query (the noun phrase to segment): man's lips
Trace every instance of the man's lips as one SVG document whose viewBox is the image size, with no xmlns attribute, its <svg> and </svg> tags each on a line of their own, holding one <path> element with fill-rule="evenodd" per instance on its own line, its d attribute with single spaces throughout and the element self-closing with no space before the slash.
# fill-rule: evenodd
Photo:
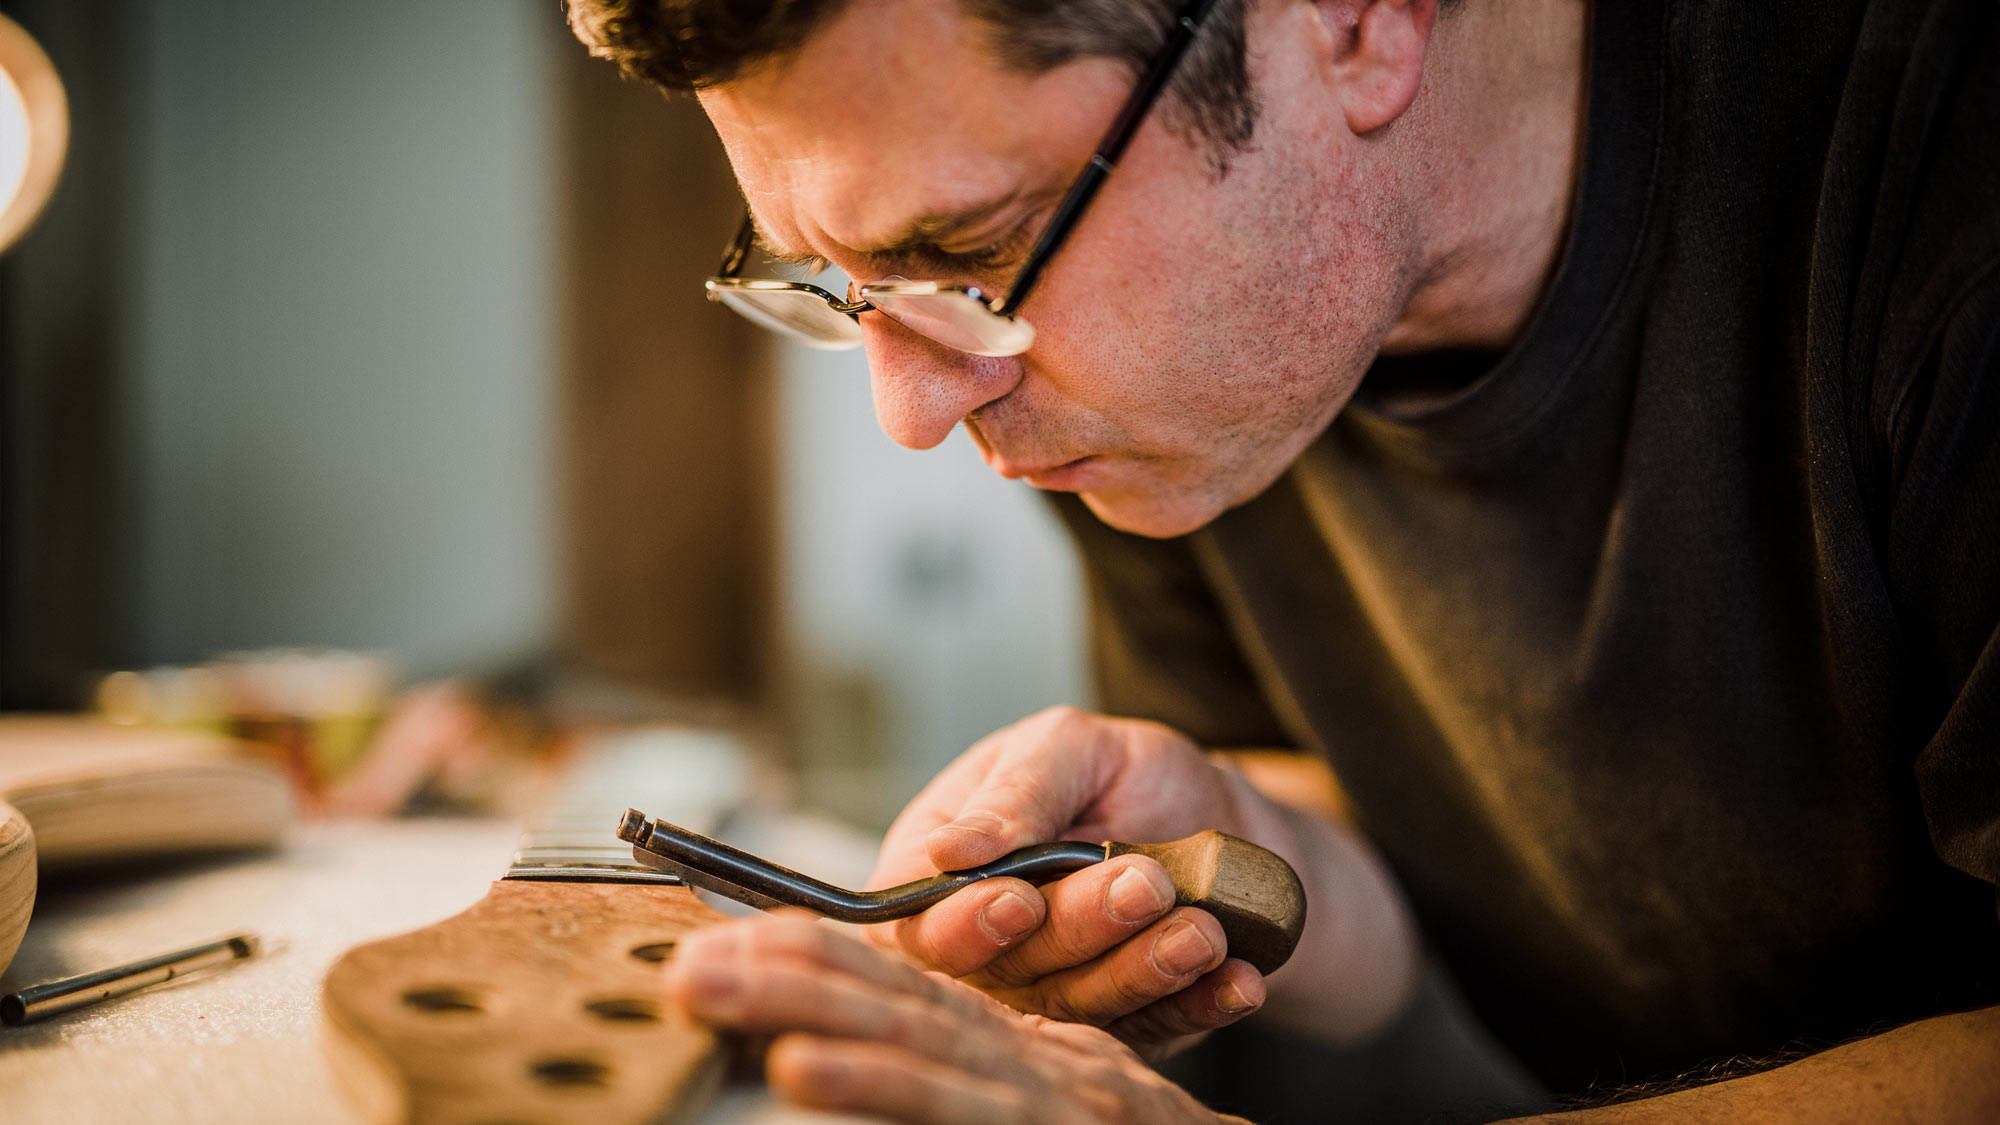
<svg viewBox="0 0 2000 1125">
<path fill-rule="evenodd" d="M 989 467 L 1004 479 L 1024 480 L 1034 487 L 1051 490 L 1074 490 L 1076 486 L 1073 482 L 1088 471 L 1088 466 L 1101 459 L 1097 453 L 1068 458 L 1010 456 L 1003 453 L 994 437 L 982 424 L 983 418 L 967 418 L 966 428 Z"/>
<path fill-rule="evenodd" d="M 1070 486 L 1070 482 L 1087 471 L 1087 467 L 1095 458 L 1093 454 L 1065 461 L 1047 461 L 1036 463 L 1019 463 L 996 458 L 991 467 L 1003 478 L 1024 480 L 1036 488 L 1059 490 Z"/>
</svg>

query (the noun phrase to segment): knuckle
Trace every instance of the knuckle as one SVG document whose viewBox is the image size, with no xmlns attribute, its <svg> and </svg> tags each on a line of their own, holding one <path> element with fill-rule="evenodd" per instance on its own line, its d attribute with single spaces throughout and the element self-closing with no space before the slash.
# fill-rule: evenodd
<svg viewBox="0 0 2000 1125">
<path fill-rule="evenodd" d="M 826 942 L 830 935 L 823 927 L 803 918 L 783 916 L 765 918 L 750 927 L 745 942 L 745 949 L 755 957 L 817 963 L 826 960 Z"/>
<path fill-rule="evenodd" d="M 742 1019 L 752 1021 L 762 1018 L 772 1010 L 776 1002 L 787 995 L 796 995 L 790 990 L 776 986 L 771 971 L 744 971 L 739 979 L 734 1007 Z"/>
<path fill-rule="evenodd" d="M 1151 987 L 1152 981 L 1135 981 L 1121 976 L 1113 976 L 1107 996 L 1108 1015 L 1116 1016 L 1123 1015 L 1142 1008 L 1160 998 L 1157 990 Z"/>
<path fill-rule="evenodd" d="M 1042 742 L 1067 742 L 1079 740 L 1091 734 L 1099 721 L 1096 715 L 1071 705 L 1057 705 L 1048 708 L 1034 716 L 1033 721 L 1037 736 Z"/>
<path fill-rule="evenodd" d="M 931 973 L 924 976 L 930 983 L 930 997 L 944 1011 L 963 1023 L 978 1028 L 989 1027 L 1015 1013 L 1001 1001 L 969 984 L 941 974 Z"/>
<path fill-rule="evenodd" d="M 1060 987 L 1046 986 L 1028 990 L 1032 1010 L 1037 1014 L 1059 1023 L 1080 1024 L 1090 1024 L 1097 1022 L 1088 1018 L 1088 1013 L 1076 1002 L 1068 991 Z"/>
<path fill-rule="evenodd" d="M 945 966 L 947 945 L 933 920 L 922 914 L 910 920 L 909 928 L 904 935 L 907 947 L 920 963 L 929 968 L 941 968 Z"/>
<path fill-rule="evenodd" d="M 1072 980 L 1050 982 L 1032 991 L 1042 1012 L 1059 1021 L 1099 1026 L 1119 1018 L 1152 1002 L 1157 998 L 1153 990 L 1121 973 L 1109 971 L 1097 974 L 1088 982 Z"/>
<path fill-rule="evenodd" d="M 1041 967 L 1040 976 L 1061 969 L 1082 966 L 1099 957 L 1104 951 L 1103 942 L 1098 940 L 1080 920 L 1072 918 L 1064 924 L 1047 925 L 1044 930 L 1046 936 L 1035 960 Z"/>
<path fill-rule="evenodd" d="M 1049 726 L 1059 728 L 1084 721 L 1089 713 L 1073 705 L 1067 704 L 1058 704 L 1046 708 L 1034 716 L 1034 720 Z"/>
<path fill-rule="evenodd" d="M 905 996 L 894 998 L 884 1007 L 877 1032 L 881 1040 L 908 1049 L 919 1050 L 935 1038 L 939 1022 L 927 1006 L 918 997 Z"/>
<path fill-rule="evenodd" d="M 990 955 L 990 941 L 978 930 L 976 922 L 968 921 L 962 925 L 954 925 L 949 918 L 939 917 L 917 926 L 911 931 L 915 959 L 924 969 L 946 973 L 952 976 L 962 976 L 979 969 Z"/>
<path fill-rule="evenodd" d="M 1127 1074 L 1108 1060 L 1087 1056 L 1075 1065 L 1067 1083 L 1071 1096 L 1088 1112 L 1090 1120 L 1108 1125 L 1137 1125 L 1146 1119 Z"/>
<path fill-rule="evenodd" d="M 979 983 L 983 986 L 1005 989 L 1017 989 L 1031 985 L 1039 976 L 1016 955 L 1010 954 L 990 962 L 977 973 Z"/>
<path fill-rule="evenodd" d="M 1210 1029 L 1210 1025 L 1201 1012 L 1189 1010 L 1179 996 L 1147 1006 L 1129 1017 L 1130 1024 L 1121 1028 L 1120 1038 L 1131 1044 L 1147 1046 L 1160 1044 Z"/>
<path fill-rule="evenodd" d="M 894 922 L 879 928 L 884 932 L 876 935 L 878 942 L 902 954 L 926 970 L 948 968 L 945 956 L 946 944 L 927 913 Z"/>
</svg>

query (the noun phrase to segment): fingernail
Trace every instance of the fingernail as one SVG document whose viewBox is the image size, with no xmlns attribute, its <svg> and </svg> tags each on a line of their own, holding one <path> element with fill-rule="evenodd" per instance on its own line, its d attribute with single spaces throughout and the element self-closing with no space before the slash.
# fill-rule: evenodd
<svg viewBox="0 0 2000 1125">
<path fill-rule="evenodd" d="M 1017 893 L 1009 891 L 1003 893 L 983 907 L 978 914 L 979 925 L 988 938 L 997 944 L 1004 945 L 1016 940 L 1035 926 L 1037 919 L 1033 907 Z"/>
<path fill-rule="evenodd" d="M 1004 829 L 1004 823 L 999 816 L 990 812 L 979 811 L 964 814 L 952 821 L 940 826 L 934 831 L 958 831 L 988 837 L 998 837 Z"/>
<path fill-rule="evenodd" d="M 1242 992 L 1234 982 L 1225 982 L 1214 991 L 1214 998 L 1218 1009 L 1227 1014 L 1237 1014 L 1248 1010 L 1256 1006 Z"/>
<path fill-rule="evenodd" d="M 1162 887 L 1145 871 L 1137 867 L 1129 867 L 1116 877 L 1106 892 L 1104 906 L 1107 916 L 1118 923 L 1132 925 L 1150 920 L 1165 911 L 1173 902 L 1170 887 Z M 1166 882 L 1162 874 L 1159 882 Z"/>
<path fill-rule="evenodd" d="M 1155 968 L 1165 976 L 1178 977 L 1208 967 L 1217 952 L 1196 924 L 1190 921 L 1183 920 L 1173 924 L 1155 940 L 1150 955 Z"/>
</svg>

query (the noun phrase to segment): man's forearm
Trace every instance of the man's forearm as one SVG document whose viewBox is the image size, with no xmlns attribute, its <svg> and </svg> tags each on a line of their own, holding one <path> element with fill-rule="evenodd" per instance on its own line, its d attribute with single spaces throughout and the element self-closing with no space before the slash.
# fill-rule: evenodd
<svg viewBox="0 0 2000 1125">
<path fill-rule="evenodd" d="M 1406 905 L 1383 863 L 1353 829 L 1304 807 L 1282 802 L 1284 795 L 1264 793 L 1238 771 L 1229 770 L 1239 793 L 1246 837 L 1270 847 L 1294 866 L 1306 888 L 1308 907 L 1306 928 L 1290 962 L 1271 977 L 1264 1013 L 1310 1036 L 1337 1043 L 1356 1042 L 1380 1030 L 1405 1007 L 1414 989 L 1419 962 L 1416 932 Z"/>
<path fill-rule="evenodd" d="M 2000 1120 L 2000 1007 L 1929 1019 L 1851 1043 L 1761 1073 L 1616 1105 L 1520 1119 L 1515 1125 L 1651 1125 L 1655 1123 L 1726 1122 L 1735 1125 L 1779 1125 L 1783 1123 L 1848 1123 L 1920 1122 L 1926 1125 L 1982 1125 Z"/>
</svg>

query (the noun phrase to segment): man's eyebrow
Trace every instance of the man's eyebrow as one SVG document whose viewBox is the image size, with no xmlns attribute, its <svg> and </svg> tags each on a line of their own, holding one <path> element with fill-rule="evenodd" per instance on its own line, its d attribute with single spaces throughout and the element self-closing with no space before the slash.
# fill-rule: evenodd
<svg viewBox="0 0 2000 1125">
<path fill-rule="evenodd" d="M 897 235 L 873 246 L 851 248 L 861 257 L 879 261 L 918 256 L 932 257 L 951 256 L 940 251 L 942 245 L 962 232 L 990 223 L 994 216 L 1015 205 L 1021 197 L 1020 189 L 1015 189 L 995 198 L 951 211 L 926 213 L 911 221 Z"/>
<path fill-rule="evenodd" d="M 877 262 L 895 261 L 914 257 L 933 258 L 954 256 L 941 251 L 940 245 L 959 233 L 989 223 L 994 216 L 1015 205 L 1024 195 L 1018 188 L 995 198 L 950 211 L 926 213 L 909 222 L 893 237 L 870 246 L 848 248 L 857 257 Z M 775 247 L 766 239 L 760 225 L 756 244 L 775 262 L 797 265 L 824 265 L 825 257 L 809 252 L 786 251 Z"/>
<path fill-rule="evenodd" d="M 754 239 L 754 243 L 761 254 L 772 262 L 786 265 L 808 267 L 824 267 L 827 263 L 823 256 L 810 252 L 797 252 L 780 250 L 771 245 L 759 230 Z"/>
</svg>

